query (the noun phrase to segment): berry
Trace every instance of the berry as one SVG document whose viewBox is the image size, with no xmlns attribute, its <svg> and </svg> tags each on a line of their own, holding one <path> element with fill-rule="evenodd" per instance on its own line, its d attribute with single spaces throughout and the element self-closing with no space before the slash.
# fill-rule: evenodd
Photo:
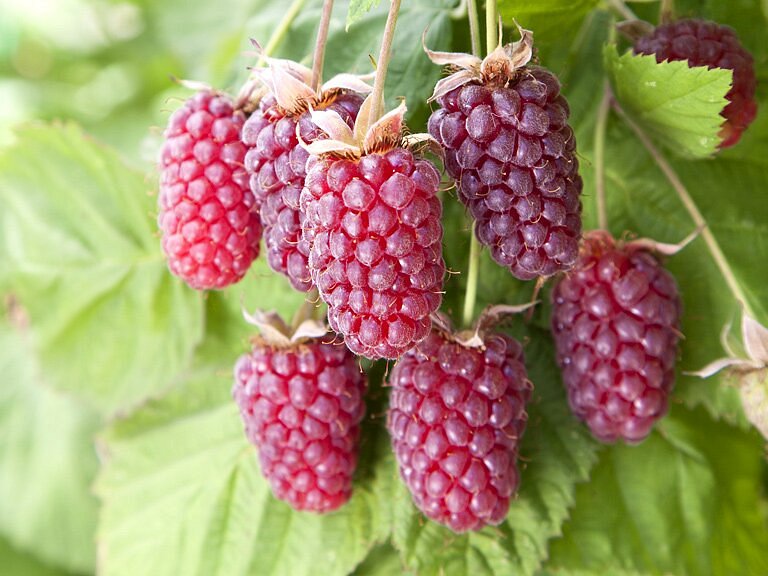
<svg viewBox="0 0 768 576">
<path fill-rule="evenodd" d="M 299 343 L 275 346 L 261 340 L 256 341 L 250 354 L 243 355 L 236 364 L 233 395 L 239 407 L 248 439 L 257 447 L 262 473 L 267 479 L 276 497 L 287 502 L 295 509 L 322 513 L 337 509 L 350 499 L 352 488 L 352 479 L 357 461 L 360 426 L 365 410 L 363 396 L 366 386 L 365 375 L 360 371 L 356 358 L 343 346 L 315 338 Z"/>
<path fill-rule="evenodd" d="M 245 165 L 250 177 L 250 187 L 261 206 L 261 221 L 263 226 L 268 262 L 273 270 L 286 276 L 296 290 L 306 292 L 313 286 L 307 264 L 309 253 L 308 243 L 301 238 L 301 229 L 304 217 L 299 207 L 299 198 L 306 174 L 305 166 L 309 154 L 299 143 L 296 133 L 297 123 L 304 142 L 310 142 L 324 135 L 317 129 L 305 107 L 298 111 L 287 111 L 278 104 L 273 94 L 260 99 L 259 107 L 246 122 L 242 134 L 242 140 L 249 148 L 245 158 Z M 349 125 L 353 124 L 362 101 L 361 97 L 353 93 L 332 91 L 326 99 L 314 103 L 315 110 L 327 109 L 337 111 Z"/>
<path fill-rule="evenodd" d="M 489 248 L 492 258 L 519 279 L 527 280 L 569 269 L 576 262 L 581 226 L 581 204 L 579 198 L 582 188 L 574 134 L 567 122 L 569 115 L 568 103 L 560 93 L 560 85 L 556 76 L 542 67 L 530 65 L 512 66 L 507 55 L 499 56 L 496 51 L 482 63 L 491 72 L 480 72 L 479 58 L 471 78 L 461 69 L 463 83 L 438 84 L 434 95 L 440 106 L 429 118 L 428 131 L 443 146 L 445 169 L 456 180 L 460 199 L 476 221 L 475 230 L 479 242 Z M 512 51 L 523 49 L 527 37 L 524 32 L 522 46 L 515 45 Z M 492 72 L 498 66 L 506 66 L 503 73 Z"/>
<path fill-rule="evenodd" d="M 410 490 L 416 506 L 429 518 L 457 532 L 480 529 L 486 525 L 496 525 L 503 521 L 508 511 L 511 496 L 516 492 L 519 480 L 516 462 L 520 440 L 528 420 L 525 407 L 533 388 L 527 377 L 521 344 L 508 336 L 496 333 L 486 336 L 483 347 L 470 347 L 441 332 L 433 331 L 430 336 L 401 358 L 394 368 L 390 380 L 392 389 L 387 423 L 401 476 Z"/>
<path fill-rule="evenodd" d="M 330 157 L 310 157 L 301 205 L 305 213 L 304 236 L 310 243 L 309 269 L 320 295 L 328 305 L 328 320 L 332 329 L 344 335 L 347 346 L 355 353 L 370 358 L 397 358 L 429 334 L 430 314 L 439 308 L 445 267 L 442 257 L 441 203 L 436 196 L 441 178 L 431 161 L 416 158 L 408 149 L 396 147 L 380 153 L 368 153 L 357 159 L 341 159 Z"/>
<path fill-rule="evenodd" d="M 594 436 L 605 443 L 620 439 L 632 443 L 641 441 L 648 435 L 654 423 L 666 413 L 669 394 L 674 382 L 681 307 L 678 289 L 673 277 L 648 250 L 628 244 L 617 244 L 607 232 L 594 231 L 586 235 L 576 268 L 560 280 L 553 290 L 552 328 L 557 349 L 557 356 L 573 413 L 587 423 Z"/>
<path fill-rule="evenodd" d="M 205 89 L 189 99 L 170 118 L 160 156 L 160 183 L 158 223 L 162 234 L 162 244 L 171 272 L 196 289 L 220 289 L 241 280 L 258 254 L 262 230 L 255 200 L 249 188 L 247 175 L 242 166 L 246 147 L 239 141 L 245 115 L 235 109 L 227 96 Z"/>
<path fill-rule="evenodd" d="M 716 68 L 729 69 L 733 71 L 732 87 L 726 95 L 728 103 L 722 113 L 725 120 L 720 133 L 722 140 L 720 148 L 732 146 L 738 142 L 742 133 L 755 118 L 757 110 L 755 96 L 756 82 L 752 55 L 743 48 L 732 28 L 714 22 L 697 19 L 685 19 L 658 26 L 653 33 L 637 40 L 634 47 L 634 54 L 655 55 L 657 62 L 670 61 L 687 61 L 690 67 L 705 66 L 710 69 Z"/>
</svg>

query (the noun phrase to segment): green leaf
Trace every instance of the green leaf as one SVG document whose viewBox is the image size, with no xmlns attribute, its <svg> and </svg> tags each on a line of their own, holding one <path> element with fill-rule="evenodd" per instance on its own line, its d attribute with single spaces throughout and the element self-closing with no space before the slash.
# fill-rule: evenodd
<svg viewBox="0 0 768 576">
<path fill-rule="evenodd" d="M 152 402 L 108 430 L 102 441 L 107 459 L 97 483 L 97 492 L 103 502 L 99 531 L 101 574 L 108 576 L 148 574 L 155 576 L 183 574 L 188 575 L 312 575 L 321 565 L 323 574 L 342 576 L 351 572 L 363 559 L 374 544 L 385 540 L 389 534 L 391 493 L 396 476 L 385 435 L 366 430 L 353 499 L 338 512 L 322 516 L 292 511 L 289 506 L 274 499 L 259 471 L 254 448 L 246 441 L 236 406 L 230 397 L 231 368 L 201 373 L 164 398 Z M 374 428 L 381 429 L 381 418 Z"/>
<path fill-rule="evenodd" d="M 153 221 L 155 201 L 147 192 L 156 185 L 139 173 L 128 168 L 115 153 L 95 143 L 74 126 L 35 126 L 19 130 L 17 144 L 0 154 L 0 194 L 6 213 L 0 244 L 4 245 L 14 291 L 30 315 L 34 345 L 40 353 L 42 368 L 51 384 L 86 398 L 101 410 L 111 412 L 159 391 L 189 362 L 194 347 L 202 336 L 203 297 L 174 280 L 166 268 Z"/>
<path fill-rule="evenodd" d="M 347 30 L 356 22 L 360 19 L 375 6 L 379 3 L 380 0 L 350 0 L 349 6 L 347 14 L 346 25 Z"/>
<path fill-rule="evenodd" d="M 45 387 L 41 373 L 32 353 L 28 336 L 23 325 L 12 326 L 0 318 L 0 532 L 12 543 L 48 563 L 73 571 L 81 572 L 93 570 L 95 563 L 94 535 L 96 526 L 97 502 L 90 492 L 90 486 L 96 473 L 97 463 L 92 437 L 100 422 L 95 414 L 71 398 Z M 8 568 L 0 547 L 0 567 Z M 19 559 L 17 565 L 25 564 Z"/>
<path fill-rule="evenodd" d="M 702 411 L 694 412 L 681 409 L 663 421 L 657 430 L 640 446 L 619 445 L 604 451 L 588 485 L 578 488 L 576 505 L 570 521 L 566 525 L 563 538 L 552 543 L 550 564 L 555 574 L 570 573 L 571 568 L 591 571 L 596 574 L 629 573 L 692 575 L 732 574 L 768 574 L 768 557 L 764 554 L 768 543 L 768 531 L 762 511 L 755 505 L 760 495 L 761 443 L 755 433 L 746 434 L 723 423 L 712 422 Z"/>
<path fill-rule="evenodd" d="M 574 498 L 576 484 L 585 480 L 595 459 L 596 446 L 584 429 L 570 416 L 554 361 L 554 352 L 543 331 L 531 328 L 529 346 L 525 349 L 529 375 L 535 386 L 534 396 L 528 407 L 529 421 L 523 442 L 519 464 L 521 468 L 521 487 L 516 500 L 512 503 L 506 522 L 495 528 L 487 528 L 477 533 L 458 535 L 426 519 L 415 509 L 405 488 L 400 488 L 395 506 L 394 543 L 400 550 L 408 566 L 419 575 L 486 575 L 533 574 L 547 554 L 548 540 L 560 533 L 560 526 L 567 517 Z"/>
<path fill-rule="evenodd" d="M 387 543 L 374 547 L 364 561 L 360 564 L 354 572 L 352 576 L 401 576 L 405 573 L 403 565 L 397 552 L 390 543 Z"/>
<path fill-rule="evenodd" d="M 72 573 L 57 569 L 40 562 L 38 559 L 30 555 L 24 554 L 14 548 L 5 540 L 0 537 L 0 564 L 3 568 L 3 572 L 4 576 L 72 576 Z"/>
<path fill-rule="evenodd" d="M 715 152 L 720 141 L 718 134 L 724 119 L 720 114 L 727 103 L 725 96 L 731 87 L 732 71 L 724 69 L 708 69 L 704 67 L 689 67 L 686 61 L 669 61 L 657 63 L 654 56 L 636 55 L 629 52 L 619 56 L 615 45 L 607 45 L 604 54 L 606 67 L 610 76 L 615 95 L 621 104 L 642 126 L 676 152 L 684 156 L 699 158 L 710 156 Z"/>
</svg>

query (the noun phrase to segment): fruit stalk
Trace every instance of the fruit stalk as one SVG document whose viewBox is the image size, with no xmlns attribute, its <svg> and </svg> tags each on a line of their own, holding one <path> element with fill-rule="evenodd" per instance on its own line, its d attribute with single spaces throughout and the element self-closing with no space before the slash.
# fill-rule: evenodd
<svg viewBox="0 0 768 576">
<path fill-rule="evenodd" d="M 727 285 L 737 301 L 741 303 L 747 313 L 754 318 L 754 313 L 751 308 L 748 300 L 716 239 L 708 226 L 707 222 L 672 166 L 655 146 L 648 135 L 630 118 L 617 102 L 613 99 L 612 106 L 644 146 L 663 173 L 678 196 L 697 228 L 701 230 L 701 235 L 715 263 L 725 280 Z"/>
<path fill-rule="evenodd" d="M 322 76 L 324 60 L 324 56 L 333 5 L 333 0 L 324 0 L 320 23 L 318 29 L 313 59 L 311 87 L 318 91 L 322 83 Z"/>
<path fill-rule="evenodd" d="M 609 0 L 609 6 L 619 15 L 623 18 L 627 20 L 638 20 L 637 15 L 621 0 Z"/>
<path fill-rule="evenodd" d="M 599 108 L 595 126 L 594 145 L 595 179 L 597 213 L 598 223 L 598 227 L 603 230 L 608 230 L 608 223 L 605 194 L 605 146 L 607 122 L 610 107 L 611 93 L 607 79 L 604 84 L 603 96 Z"/>
<path fill-rule="evenodd" d="M 674 0 L 661 0 L 660 4 L 659 17 L 659 24 L 665 24 L 671 22 L 674 18 Z"/>
<path fill-rule="evenodd" d="M 480 245 L 475 233 L 475 224 L 473 223 L 470 232 L 470 252 L 468 266 L 467 284 L 465 292 L 462 320 L 465 327 L 471 326 L 477 295 L 477 287 L 479 276 L 479 267 Z M 476 0 L 468 0 L 468 11 L 471 41 L 472 51 L 473 55 L 480 57 L 481 47 L 479 23 L 477 13 L 477 9 Z M 495 3 L 490 0 L 489 3 Z"/>
<path fill-rule="evenodd" d="M 486 0 L 486 48 L 488 53 L 491 53 L 497 47 L 498 41 L 497 29 L 498 25 L 497 3 L 496 0 Z"/>
<path fill-rule="evenodd" d="M 371 124 L 383 115 L 384 109 L 384 102 L 383 98 L 385 81 L 389 63 L 397 19 L 400 7 L 401 0 L 392 0 L 387 19 L 380 49 L 379 56 L 376 66 L 376 72 L 372 94 L 373 110 L 371 117 Z"/>
</svg>

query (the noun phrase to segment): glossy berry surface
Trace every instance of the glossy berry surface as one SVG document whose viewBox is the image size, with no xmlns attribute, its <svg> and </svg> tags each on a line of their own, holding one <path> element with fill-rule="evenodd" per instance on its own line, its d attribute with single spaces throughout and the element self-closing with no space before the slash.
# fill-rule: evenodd
<svg viewBox="0 0 768 576">
<path fill-rule="evenodd" d="M 243 166 L 245 147 L 239 139 L 244 120 L 242 113 L 235 111 L 229 97 L 209 91 L 202 91 L 188 100 L 170 117 L 160 155 L 160 183 L 158 224 L 162 234 L 162 245 L 171 272 L 196 289 L 221 289 L 242 279 L 259 252 L 259 246 L 262 230 L 254 197 L 248 185 L 248 178 Z"/>
<path fill-rule="evenodd" d="M 527 418 L 525 407 L 533 388 L 527 377 L 521 344 L 506 335 L 492 334 L 485 338 L 485 348 L 469 348 L 434 331 L 428 338 L 406 354 L 395 366 L 390 378 L 391 390 L 388 426 L 401 476 L 409 489 L 416 505 L 427 517 L 457 532 L 480 529 L 503 521 L 519 482 L 516 464 L 520 439 L 525 429 Z"/>
<path fill-rule="evenodd" d="M 556 77 L 545 69 L 526 65 L 505 85 L 466 84 L 438 98 L 439 108 L 431 115 L 428 125 L 429 132 L 445 149 L 445 169 L 456 180 L 460 199 L 476 221 L 476 236 L 481 243 L 489 248 L 492 258 L 518 278 L 526 280 L 571 268 L 576 261 L 581 228 L 581 206 L 579 198 L 583 183 L 579 175 L 574 134 L 568 124 L 569 108 Z"/>
<path fill-rule="evenodd" d="M 277 105 L 274 96 L 269 95 L 261 99 L 258 109 L 252 114 L 243 127 L 242 139 L 249 149 L 244 159 L 250 178 L 250 187 L 261 206 L 260 211 L 269 265 L 273 270 L 286 276 L 296 290 L 306 292 L 313 286 L 308 267 L 309 245 L 300 235 L 304 216 L 298 204 L 306 173 L 306 162 L 309 155 L 300 144 L 296 134 L 297 124 L 303 141 L 307 143 L 314 141 L 322 134 L 313 123 L 308 112 L 295 116 L 289 115 Z M 362 100 L 356 94 L 341 93 L 332 100 L 314 108 L 335 111 L 352 127 Z"/>
<path fill-rule="evenodd" d="M 439 174 L 431 162 L 416 158 L 406 149 L 396 148 L 382 154 L 368 154 L 358 160 L 310 159 L 301 202 L 306 215 L 304 236 L 311 246 L 309 268 L 321 297 L 328 305 L 328 320 L 332 329 L 344 335 L 347 346 L 355 353 L 370 358 L 398 358 L 430 332 L 430 314 L 439 308 L 445 268 L 442 256 L 441 204 L 436 195 L 440 180 Z"/>
<path fill-rule="evenodd" d="M 553 291 L 552 329 L 557 349 L 557 356 L 573 413 L 587 423 L 594 436 L 604 442 L 623 440 L 630 443 L 641 441 L 648 435 L 654 423 L 666 413 L 669 393 L 673 387 L 678 344 L 681 304 L 676 281 L 647 250 L 619 246 L 606 232 L 596 231 L 586 236 L 576 268 L 560 280 Z"/>
<path fill-rule="evenodd" d="M 352 479 L 357 463 L 360 424 L 365 412 L 363 396 L 366 386 L 366 378 L 359 368 L 357 360 L 343 345 L 313 340 L 287 348 L 276 348 L 257 342 L 250 353 L 242 356 L 235 365 L 233 395 L 239 407 L 248 439 L 257 447 L 261 470 L 276 497 L 289 503 L 294 509 L 315 512 L 328 512 L 338 508 L 349 500 L 352 490 Z"/>
<path fill-rule="evenodd" d="M 728 103 L 722 113 L 726 121 L 721 130 L 721 148 L 732 146 L 738 142 L 742 133 L 755 118 L 757 110 L 757 104 L 755 98 L 756 80 L 752 55 L 742 46 L 732 28 L 709 21 L 697 19 L 685 19 L 658 26 L 653 33 L 638 39 L 633 49 L 636 54 L 655 55 L 657 62 L 670 61 L 687 61 L 690 67 L 705 66 L 709 68 L 729 69 L 733 71 L 732 87 L 726 95 Z"/>
</svg>

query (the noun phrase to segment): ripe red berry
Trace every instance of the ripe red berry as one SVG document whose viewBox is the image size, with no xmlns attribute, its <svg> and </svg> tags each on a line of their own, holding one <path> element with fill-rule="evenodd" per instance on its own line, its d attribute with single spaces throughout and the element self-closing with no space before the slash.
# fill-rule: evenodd
<svg viewBox="0 0 768 576">
<path fill-rule="evenodd" d="M 306 174 L 306 162 L 309 155 L 299 142 L 295 132 L 298 124 L 303 142 L 311 142 L 323 135 L 314 124 L 305 105 L 298 110 L 287 111 L 278 104 L 274 96 L 270 94 L 261 99 L 259 107 L 246 122 L 242 134 L 243 141 L 249 148 L 245 158 L 245 165 L 250 175 L 250 187 L 259 202 L 269 265 L 272 269 L 286 276 L 296 290 L 306 292 L 313 286 L 307 263 L 309 252 L 308 244 L 301 236 L 301 229 L 304 217 L 299 205 L 299 198 Z M 333 91 L 323 100 L 315 102 L 313 108 L 317 110 L 327 109 L 335 111 L 351 126 L 356 116 L 363 98 L 354 93 Z"/>
<path fill-rule="evenodd" d="M 251 353 L 242 356 L 236 364 L 233 395 L 239 407 L 248 439 L 257 447 L 262 473 L 267 479 L 276 497 L 287 502 L 295 509 L 322 513 L 337 509 L 349 500 L 352 490 L 352 479 L 357 463 L 360 426 L 365 410 L 363 396 L 366 386 L 366 376 L 361 372 L 356 359 L 344 346 L 317 338 L 283 346 L 276 346 L 260 340 L 255 342 Z"/>
<path fill-rule="evenodd" d="M 697 19 L 685 19 L 658 26 L 652 34 L 642 37 L 636 41 L 634 48 L 636 54 L 655 55 L 657 62 L 685 60 L 690 67 L 705 66 L 711 69 L 716 68 L 729 69 L 733 71 L 733 80 L 731 88 L 726 95 L 728 103 L 722 113 L 725 119 L 720 134 L 722 138 L 721 148 L 732 146 L 738 142 L 742 133 L 755 118 L 757 110 L 757 104 L 755 98 L 756 80 L 753 65 L 753 57 L 740 43 L 733 29 L 715 22 Z"/>
<path fill-rule="evenodd" d="M 681 304 L 677 286 L 672 276 L 647 249 L 618 243 L 605 231 L 593 231 L 586 235 L 576 268 L 560 280 L 553 290 L 552 328 L 557 349 L 557 356 L 573 413 L 587 423 L 594 436 L 605 443 L 621 439 L 628 442 L 639 442 L 648 435 L 654 423 L 666 413 L 669 393 L 673 387 L 678 344 Z"/>
<path fill-rule="evenodd" d="M 512 64 L 508 53 L 497 51 L 488 56 L 481 66 L 479 59 L 458 72 L 461 81 L 451 82 L 450 76 L 436 87 L 435 96 L 440 106 L 431 116 L 428 125 L 429 132 L 445 149 L 445 169 L 457 182 L 459 197 L 476 221 L 476 236 L 481 243 L 489 248 L 494 261 L 509 269 L 515 277 L 526 280 L 570 269 L 576 261 L 581 230 L 581 206 L 579 198 L 582 189 L 573 131 L 568 124 L 569 108 L 555 75 L 543 68 L 527 64 L 525 58 Z M 525 30 L 523 40 L 512 48 L 512 54 L 530 48 Z"/>
<path fill-rule="evenodd" d="M 504 334 L 490 334 L 484 338 L 484 347 L 470 347 L 443 333 L 434 332 L 399 360 L 390 376 L 391 390 L 388 427 L 402 478 L 408 487 L 416 505 L 425 515 L 457 532 L 480 529 L 485 526 L 499 524 L 506 516 L 512 495 L 516 492 L 519 480 L 516 464 L 520 439 L 525 429 L 527 418 L 525 407 L 533 388 L 527 377 L 521 345 Z"/>
<path fill-rule="evenodd" d="M 170 118 L 160 156 L 160 183 L 158 223 L 162 234 L 162 244 L 171 272 L 196 289 L 220 289 L 241 280 L 258 254 L 262 230 L 253 195 L 249 189 L 247 175 L 243 167 L 245 147 L 239 140 L 245 115 L 235 109 L 227 96 L 205 89 L 189 99 Z"/>
<path fill-rule="evenodd" d="M 439 308 L 445 267 L 442 257 L 441 203 L 436 196 L 441 178 L 431 161 L 416 158 L 408 149 L 396 147 L 381 153 L 368 153 L 357 159 L 310 158 L 305 186 L 300 200 L 306 215 L 304 235 L 311 243 L 309 268 L 321 297 L 328 305 L 328 320 L 332 329 L 344 335 L 347 346 L 355 353 L 370 358 L 397 358 L 429 334 L 430 314 Z"/>
</svg>

